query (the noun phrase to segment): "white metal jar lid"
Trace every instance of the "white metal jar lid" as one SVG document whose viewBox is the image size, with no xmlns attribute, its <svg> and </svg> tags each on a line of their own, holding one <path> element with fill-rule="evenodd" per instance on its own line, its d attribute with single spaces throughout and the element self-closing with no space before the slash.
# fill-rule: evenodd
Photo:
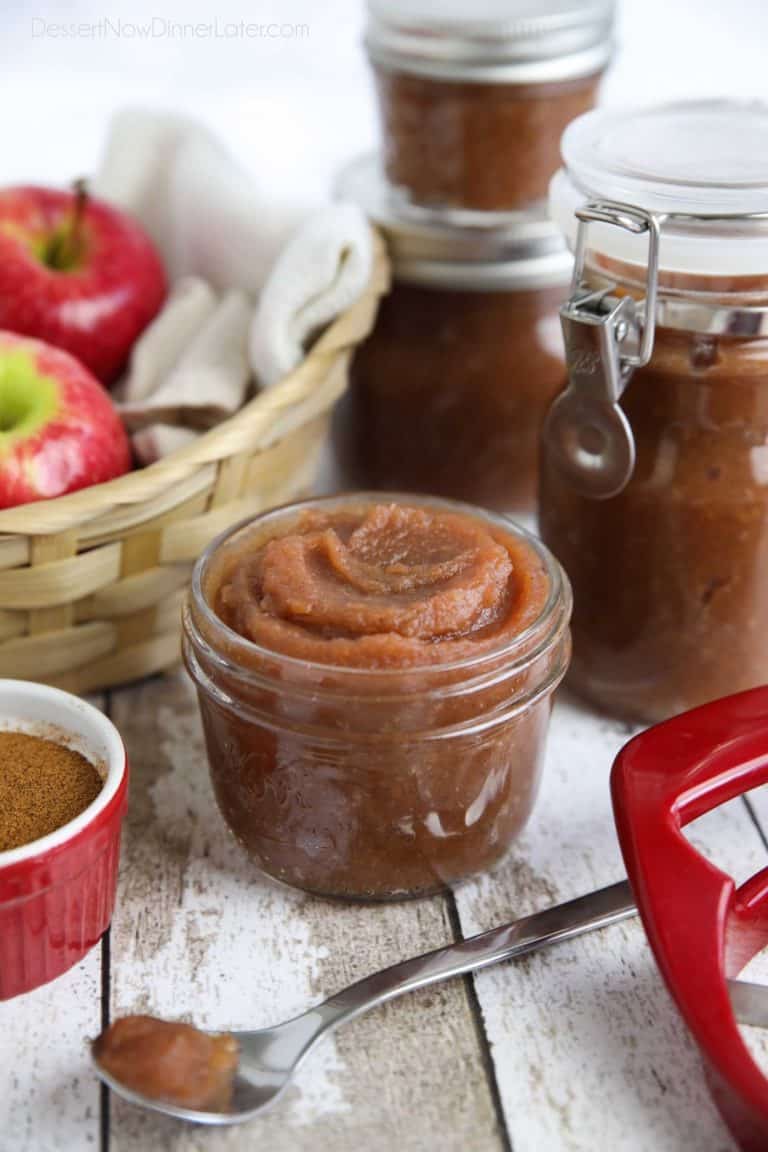
<svg viewBox="0 0 768 1152">
<path fill-rule="evenodd" d="M 375 154 L 367 154 L 351 162 L 338 174 L 334 189 L 335 198 L 356 203 L 385 236 L 396 279 L 442 287 L 481 291 L 533 289 L 568 284 L 574 262 L 559 230 L 549 217 L 545 205 L 529 210 L 505 213 L 429 208 L 413 204 L 402 191 L 388 184 Z"/>
<path fill-rule="evenodd" d="M 571 245 L 576 241 L 577 212 L 590 202 L 607 201 L 629 205 L 661 218 L 660 270 L 712 276 L 768 275 L 768 218 L 756 219 L 755 215 L 768 214 L 768 104 L 720 100 L 679 102 L 645 109 L 593 111 L 577 119 L 565 130 L 561 147 L 564 166 L 554 177 L 550 189 L 550 210 Z M 627 263 L 644 265 L 647 258 L 647 238 L 606 224 L 590 223 L 588 249 Z"/>
<path fill-rule="evenodd" d="M 612 52 L 615 0 L 471 0 L 369 0 L 365 43 L 371 59 L 385 68 L 439 79 L 509 83 L 545 83 L 595 74 L 606 65 Z"/>
</svg>

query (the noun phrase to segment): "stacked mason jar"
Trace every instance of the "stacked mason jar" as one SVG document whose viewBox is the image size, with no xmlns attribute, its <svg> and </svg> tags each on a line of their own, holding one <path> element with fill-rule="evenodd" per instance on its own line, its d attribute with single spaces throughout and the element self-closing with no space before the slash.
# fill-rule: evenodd
<svg viewBox="0 0 768 1152">
<path fill-rule="evenodd" d="M 558 309 L 568 292 L 573 262 L 559 229 L 550 221 L 546 200 L 549 182 L 559 164 L 560 135 L 570 121 L 592 107 L 613 47 L 614 0 L 369 0 L 365 43 L 376 81 L 383 141 L 382 154 L 358 159 L 339 176 L 336 194 L 359 203 L 387 239 L 395 278 L 371 338 L 354 358 L 349 395 L 338 420 L 337 443 L 347 480 L 369 488 L 396 489 L 461 499 L 503 511 L 530 512 L 535 507 L 540 435 L 546 412 L 566 380 Z"/>
</svg>

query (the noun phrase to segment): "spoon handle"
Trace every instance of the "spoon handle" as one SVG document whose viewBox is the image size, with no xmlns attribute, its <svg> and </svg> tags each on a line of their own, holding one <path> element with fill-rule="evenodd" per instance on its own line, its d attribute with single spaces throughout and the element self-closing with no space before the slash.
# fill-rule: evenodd
<svg viewBox="0 0 768 1152">
<path fill-rule="evenodd" d="M 421 987 L 498 963 L 615 923 L 637 913 L 629 883 L 623 881 L 613 885 L 426 954 L 412 958 L 374 973 L 339 992 L 313 1011 L 324 1018 L 323 1031 L 336 1026 L 384 1002 Z"/>
</svg>

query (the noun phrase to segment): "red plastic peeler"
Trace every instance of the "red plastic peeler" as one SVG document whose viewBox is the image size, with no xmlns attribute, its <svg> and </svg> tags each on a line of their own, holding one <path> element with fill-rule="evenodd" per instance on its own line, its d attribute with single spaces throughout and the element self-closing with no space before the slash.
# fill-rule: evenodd
<svg viewBox="0 0 768 1152">
<path fill-rule="evenodd" d="M 768 942 L 768 867 L 737 889 L 732 878 L 707 861 L 687 840 L 681 829 L 702 814 L 768 781 L 768 686 L 710 703 L 651 728 L 628 743 L 617 756 L 610 776 L 614 816 L 632 891 L 657 964 L 685 1022 L 702 1053 L 713 1097 L 732 1133 L 745 1152 L 765 1152 L 768 1147 L 768 1080 L 751 1056 L 739 1032 L 734 1011 L 740 1007 L 739 1018 L 764 1023 L 766 991 L 749 985 L 728 985 Z"/>
<path fill-rule="evenodd" d="M 620 921 L 639 912 L 659 969 L 702 1055 L 713 1098 L 743 1152 L 768 1152 L 768 1080 L 748 1051 L 736 1022 L 768 1027 L 768 988 L 735 979 L 752 958 L 768 944 L 768 867 L 737 889 L 733 879 L 704 858 L 683 834 L 682 827 L 723 803 L 768 782 L 768 686 L 719 700 L 666 721 L 638 735 L 621 750 L 612 767 L 611 788 L 615 821 L 629 879 L 547 909 L 460 944 L 476 957 L 467 969 L 512 958 Z"/>
</svg>

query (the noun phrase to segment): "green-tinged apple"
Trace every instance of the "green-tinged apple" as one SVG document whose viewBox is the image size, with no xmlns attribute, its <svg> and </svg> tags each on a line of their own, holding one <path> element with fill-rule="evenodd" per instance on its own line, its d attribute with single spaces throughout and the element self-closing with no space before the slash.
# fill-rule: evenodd
<svg viewBox="0 0 768 1152">
<path fill-rule="evenodd" d="M 81 181 L 73 192 L 35 187 L 0 188 L 0 328 L 37 338 L 71 352 L 105 384 L 112 383 L 126 364 L 132 345 L 162 305 L 166 292 L 166 276 L 154 244 L 134 220 L 111 205 L 89 197 Z"/>
<path fill-rule="evenodd" d="M 0 331 L 0 509 L 49 498 L 120 476 L 132 466 L 127 434 L 107 392 L 89 371 L 68 353 L 39 341 Z"/>
</svg>

